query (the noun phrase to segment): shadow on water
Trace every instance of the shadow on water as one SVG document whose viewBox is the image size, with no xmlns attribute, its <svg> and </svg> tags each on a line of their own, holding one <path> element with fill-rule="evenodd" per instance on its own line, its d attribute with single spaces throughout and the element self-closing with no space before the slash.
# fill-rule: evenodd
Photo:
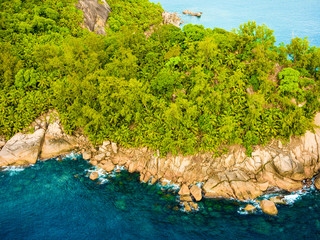
<svg viewBox="0 0 320 240">
<path fill-rule="evenodd" d="M 35 165 L 20 171 L 16 169 L 0 172 L 0 239 L 132 239 L 273 239 L 320 239 L 320 225 L 320 196 L 317 191 L 305 196 L 293 206 L 279 206 L 279 215 L 275 217 L 267 216 L 259 212 L 252 215 L 242 215 L 238 213 L 239 207 L 246 204 L 228 200 L 204 200 L 199 203 L 199 212 L 186 213 L 180 210 L 176 210 L 179 206 L 176 196 L 176 192 L 169 189 L 163 189 L 159 186 L 139 182 L 139 175 L 123 171 L 96 181 L 89 180 L 87 171 L 91 166 L 79 156 L 75 161 L 69 158 L 59 162 L 53 159 L 43 162 L 39 162 Z"/>
</svg>

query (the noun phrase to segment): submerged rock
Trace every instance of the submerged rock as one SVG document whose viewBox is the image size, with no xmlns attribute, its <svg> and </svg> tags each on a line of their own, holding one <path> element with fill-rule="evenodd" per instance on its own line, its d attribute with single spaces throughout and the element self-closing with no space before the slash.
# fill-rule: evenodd
<svg viewBox="0 0 320 240">
<path fill-rule="evenodd" d="M 268 199 L 276 204 L 287 204 L 287 202 L 286 202 L 284 197 L 282 196 L 273 196 L 275 197 L 270 197 L 272 198 Z"/>
<path fill-rule="evenodd" d="M 242 210 L 244 210 L 250 213 L 254 212 L 256 209 L 256 207 L 250 204 L 247 204 L 245 208 Z"/>
<path fill-rule="evenodd" d="M 278 213 L 278 211 L 275 205 L 275 203 L 269 200 L 268 200 L 265 199 L 260 202 L 260 206 L 263 212 L 269 215 L 277 215 Z"/>
<path fill-rule="evenodd" d="M 192 199 L 190 195 L 184 195 L 180 197 L 180 201 L 184 202 L 184 201 L 188 202 L 192 202 Z"/>
<path fill-rule="evenodd" d="M 44 137 L 45 131 L 44 129 L 40 129 L 31 134 L 16 133 L 5 145 L 0 152 L 0 166 L 15 165 L 20 165 L 35 164 L 38 158 L 39 153 L 41 149 L 41 144 Z"/>
<path fill-rule="evenodd" d="M 199 208 L 198 204 L 193 202 L 189 202 L 189 204 L 193 209 L 197 211 Z"/>
<path fill-rule="evenodd" d="M 187 212 L 191 212 L 192 210 L 189 204 L 187 203 L 189 202 L 185 202 L 183 203 L 184 205 L 186 213 Z"/>
</svg>

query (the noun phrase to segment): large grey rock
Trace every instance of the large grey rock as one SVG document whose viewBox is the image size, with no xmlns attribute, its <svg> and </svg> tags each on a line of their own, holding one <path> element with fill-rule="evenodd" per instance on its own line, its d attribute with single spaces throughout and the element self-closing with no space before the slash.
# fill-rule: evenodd
<svg viewBox="0 0 320 240">
<path fill-rule="evenodd" d="M 76 146 L 68 141 L 67 139 L 63 138 L 56 138 L 51 135 L 46 135 L 45 138 L 41 152 L 40 158 L 43 159 L 48 159 L 59 156 L 60 155 L 67 154 L 74 150 Z"/>
<path fill-rule="evenodd" d="M 64 132 L 63 128 L 60 123 L 59 118 L 58 118 L 54 121 L 50 122 L 46 131 L 45 136 L 44 142 L 41 151 L 40 158 L 43 159 L 49 159 L 61 155 L 69 153 L 76 148 L 76 144 L 72 141 L 71 137 L 66 136 Z"/>
<path fill-rule="evenodd" d="M 111 12 L 110 6 L 109 6 L 105 0 L 101 0 L 102 4 L 99 3 L 99 0 L 79 0 L 78 5 L 77 3 L 76 7 L 83 12 L 84 22 L 86 28 L 90 31 L 99 34 L 105 35 L 105 26 L 109 16 L 109 12 Z"/>
<path fill-rule="evenodd" d="M 40 129 L 31 134 L 16 133 L 5 145 L 0 152 L 0 166 L 15 165 L 21 165 L 32 164 L 36 163 L 41 148 L 41 144 L 44 137 L 45 131 L 44 129 Z"/>
</svg>

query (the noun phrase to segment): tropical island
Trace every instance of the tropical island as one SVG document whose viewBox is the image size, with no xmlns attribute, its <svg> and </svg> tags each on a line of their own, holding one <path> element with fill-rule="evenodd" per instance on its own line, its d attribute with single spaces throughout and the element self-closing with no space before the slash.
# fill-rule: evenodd
<svg viewBox="0 0 320 240">
<path fill-rule="evenodd" d="M 180 195 L 186 209 L 197 209 L 196 201 L 200 201 L 203 196 L 215 198 L 255 199 L 265 192 L 276 188 L 292 191 L 303 189 L 319 171 L 319 131 L 320 119 L 319 84 L 320 48 L 310 46 L 306 39 L 294 38 L 289 45 L 276 45 L 273 31 L 264 25 L 259 26 L 254 22 L 245 23 L 231 32 L 219 28 L 207 29 L 200 25 L 186 24 L 182 29 L 171 24 L 163 24 L 163 8 L 146 0 L 122 1 L 118 0 L 98 1 L 49 0 L 45 1 L 3 1 L 0 6 L 0 134 L 2 138 L 0 157 L 0 166 L 33 164 L 38 158 L 47 159 L 78 149 L 93 165 L 97 165 L 106 171 L 112 171 L 116 165 L 124 166 L 131 172 L 141 172 L 141 181 L 162 182 L 170 181 L 181 185 Z M 14 148 L 27 153 L 30 149 L 27 139 L 31 139 L 32 157 L 12 153 Z M 96 12 L 90 10 L 91 4 L 100 4 Z M 96 180 L 97 173 L 90 177 Z"/>
</svg>

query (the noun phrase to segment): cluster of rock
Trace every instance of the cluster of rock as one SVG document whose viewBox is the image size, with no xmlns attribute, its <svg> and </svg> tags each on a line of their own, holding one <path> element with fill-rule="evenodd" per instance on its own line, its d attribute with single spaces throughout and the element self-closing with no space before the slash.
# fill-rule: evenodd
<svg viewBox="0 0 320 240">
<path fill-rule="evenodd" d="M 188 10 L 186 10 L 182 12 L 183 14 L 199 17 L 201 17 L 202 13 L 203 12 L 195 12 L 195 13 Z"/>
<path fill-rule="evenodd" d="M 108 141 L 104 141 L 102 145 L 97 148 L 91 148 L 91 150 L 85 151 L 83 153 L 83 158 L 86 160 L 90 161 L 90 162 L 93 166 L 97 166 L 102 169 L 106 172 L 110 172 L 114 170 L 114 169 L 118 164 L 116 155 L 118 152 L 118 147 L 116 143 Z M 94 180 L 98 178 L 99 176 L 98 172 L 93 171 L 90 175 L 90 179 Z"/>
<path fill-rule="evenodd" d="M 178 193 L 180 196 L 180 200 L 186 211 L 198 210 L 198 204 L 194 202 L 196 202 L 201 201 L 202 197 L 202 193 L 201 188 L 197 185 L 193 185 L 189 190 L 189 187 L 185 184 L 184 183 L 181 187 L 179 192 Z"/>
<path fill-rule="evenodd" d="M 263 212 L 269 215 L 276 215 L 278 214 L 278 210 L 276 206 L 276 204 L 287 204 L 283 196 L 274 196 L 276 197 L 272 197 L 269 199 L 264 199 L 260 201 L 257 200 L 256 203 L 258 203 L 260 207 Z M 257 209 L 257 207 L 253 205 L 249 204 L 247 204 L 247 205 L 243 210 L 249 213 L 254 213 Z"/>
</svg>

